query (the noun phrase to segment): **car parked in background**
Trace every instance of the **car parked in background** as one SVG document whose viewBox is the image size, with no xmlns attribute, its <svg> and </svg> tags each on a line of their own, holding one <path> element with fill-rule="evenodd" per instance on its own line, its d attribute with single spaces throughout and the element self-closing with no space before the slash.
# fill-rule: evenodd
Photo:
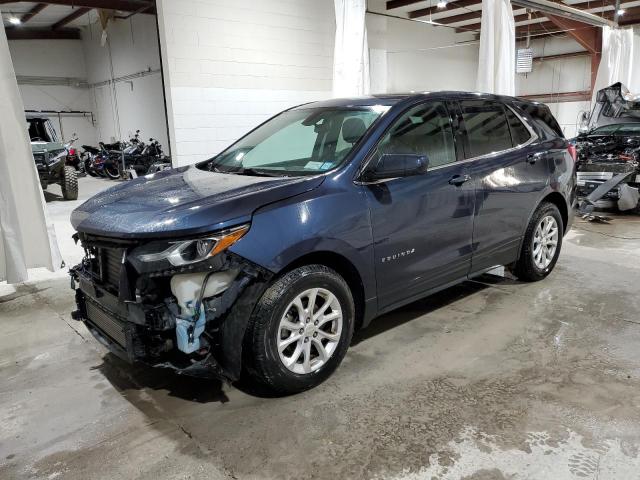
<svg viewBox="0 0 640 480">
<path fill-rule="evenodd" d="M 76 200 L 78 196 L 78 182 L 76 169 L 71 165 L 67 164 L 68 151 L 64 144 L 59 141 L 50 119 L 44 116 L 27 112 L 26 120 L 31 143 L 32 152 L 39 177 L 42 189 L 46 190 L 49 184 L 56 183 L 60 184 L 64 200 Z"/>
<path fill-rule="evenodd" d="M 588 197 L 599 187 L 601 193 L 596 193 L 597 198 L 593 199 L 594 205 L 601 208 L 617 207 L 621 211 L 634 211 L 640 214 L 640 99 L 634 96 L 619 82 L 597 92 L 596 103 L 590 117 L 586 118 L 580 134 L 576 137 L 575 142 L 578 153 L 577 177 L 580 197 Z M 603 186 L 607 181 L 609 186 Z"/>
<path fill-rule="evenodd" d="M 571 224 L 576 195 L 575 157 L 548 107 L 514 98 L 458 92 L 392 95 L 326 101 L 299 106 L 278 114 L 213 158 L 193 166 L 162 171 L 114 187 L 88 200 L 72 213 L 72 222 L 87 257 L 71 271 L 78 306 L 72 317 L 85 323 L 94 336 L 120 357 L 189 374 L 221 377 L 232 381 L 244 374 L 279 394 L 295 393 L 318 385 L 336 369 L 347 352 L 354 329 L 367 326 L 374 317 L 505 264 L 523 281 L 542 280 L 552 271 L 560 253 L 563 237 Z"/>
</svg>

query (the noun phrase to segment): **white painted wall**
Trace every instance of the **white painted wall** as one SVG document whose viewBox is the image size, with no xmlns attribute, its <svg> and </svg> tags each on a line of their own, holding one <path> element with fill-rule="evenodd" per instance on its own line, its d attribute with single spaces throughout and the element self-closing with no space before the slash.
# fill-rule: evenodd
<svg viewBox="0 0 640 480">
<path fill-rule="evenodd" d="M 471 35 L 455 34 L 455 29 L 435 26 L 425 23 L 386 17 L 370 13 L 366 16 L 370 49 L 375 50 L 378 60 L 382 52 L 386 52 L 386 63 L 379 60 L 371 65 L 372 85 L 386 85 L 386 91 L 378 93 L 395 92 L 451 90 L 475 90 L 478 58 L 478 43 L 472 41 Z"/>
<path fill-rule="evenodd" d="M 158 71 L 150 75 L 115 84 L 115 91 L 112 85 L 92 87 L 90 91 L 97 117 L 98 139 L 107 142 L 131 138 L 137 129 L 141 129 L 141 137 L 145 142 L 150 137 L 157 138 L 169 154 L 169 147 L 161 73 Z M 101 26 L 92 11 L 90 26 L 83 28 L 82 40 L 87 70 L 87 80 L 91 84 L 140 72 L 160 69 L 160 59 L 155 15 L 136 15 L 127 20 L 109 21 L 107 43 L 101 46 Z"/>
<path fill-rule="evenodd" d="M 75 40 L 59 40 L 55 41 L 35 40 L 16 40 L 8 42 L 12 59 L 17 76 L 34 76 L 86 78 L 86 69 L 83 52 L 82 42 Z M 34 85 L 20 85 L 20 90 L 25 109 L 34 110 L 62 110 L 93 111 L 92 100 L 88 89 L 68 86 Z M 79 137 L 78 145 L 84 144 L 96 144 L 96 130 L 89 117 L 61 116 L 61 123 L 57 117 L 52 116 L 51 119 L 59 135 L 69 139 L 73 133 L 77 133 Z"/>
<path fill-rule="evenodd" d="M 579 122 L 579 116 L 582 111 L 590 112 L 591 109 L 589 101 L 583 101 L 581 102 L 571 102 L 553 103 L 547 102 L 547 104 L 558 121 L 563 130 L 565 137 L 570 138 L 576 136 L 578 132 Z"/>
<path fill-rule="evenodd" d="M 590 57 L 579 57 L 551 60 L 540 62 L 534 62 L 533 72 L 525 75 L 521 74 L 516 76 L 516 89 L 517 95 L 526 95 L 567 92 L 586 91 L 590 90 Z M 577 135 L 578 118 L 580 111 L 590 111 L 590 102 L 546 102 L 560 124 L 567 138 Z M 580 52 L 585 50 L 571 38 L 555 38 L 554 37 L 531 41 L 534 57 Z M 520 43 L 517 47 L 524 47 Z"/>
<path fill-rule="evenodd" d="M 158 0 L 158 14 L 170 129 L 175 147 L 174 165 L 184 165 L 211 157 L 248 131 L 280 110 L 297 104 L 328 98 L 331 94 L 335 20 L 332 0 Z"/>
</svg>

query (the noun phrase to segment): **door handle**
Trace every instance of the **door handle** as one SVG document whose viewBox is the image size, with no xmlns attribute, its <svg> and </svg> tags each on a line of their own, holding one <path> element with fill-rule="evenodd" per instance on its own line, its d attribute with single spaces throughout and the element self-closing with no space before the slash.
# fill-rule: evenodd
<svg viewBox="0 0 640 480">
<path fill-rule="evenodd" d="M 528 155 L 527 156 L 527 163 L 534 165 L 539 159 L 544 158 L 546 154 L 545 152 L 535 152 L 537 153 L 532 153 Z"/>
<path fill-rule="evenodd" d="M 460 186 L 471 179 L 470 175 L 465 174 L 463 175 L 455 175 L 451 178 L 449 179 L 448 183 L 452 185 L 459 186 Z"/>
</svg>

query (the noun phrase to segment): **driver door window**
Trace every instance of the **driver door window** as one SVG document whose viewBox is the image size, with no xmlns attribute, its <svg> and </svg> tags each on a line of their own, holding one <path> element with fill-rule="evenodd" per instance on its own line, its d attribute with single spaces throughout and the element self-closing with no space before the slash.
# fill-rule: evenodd
<svg viewBox="0 0 640 480">
<path fill-rule="evenodd" d="M 445 105 L 440 102 L 430 102 L 413 108 L 403 115 L 400 118 L 387 134 L 379 145 L 378 150 L 379 154 L 426 154 L 428 158 L 428 167 L 433 168 L 455 162 L 456 156 L 454 138 L 448 111 Z"/>
</svg>

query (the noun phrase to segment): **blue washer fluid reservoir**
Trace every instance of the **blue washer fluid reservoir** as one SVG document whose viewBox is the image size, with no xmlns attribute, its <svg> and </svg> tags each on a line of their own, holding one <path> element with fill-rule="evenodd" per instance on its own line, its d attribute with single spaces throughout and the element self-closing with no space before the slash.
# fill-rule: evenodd
<svg viewBox="0 0 640 480">
<path fill-rule="evenodd" d="M 188 354 L 196 351 L 200 349 L 200 336 L 204 331 L 206 321 L 205 318 L 204 308 L 201 308 L 199 317 L 197 321 L 192 317 L 188 318 L 180 317 L 176 317 L 176 332 L 178 349 Z M 193 328 L 192 342 L 190 341 L 189 334 L 190 328 Z"/>
</svg>

